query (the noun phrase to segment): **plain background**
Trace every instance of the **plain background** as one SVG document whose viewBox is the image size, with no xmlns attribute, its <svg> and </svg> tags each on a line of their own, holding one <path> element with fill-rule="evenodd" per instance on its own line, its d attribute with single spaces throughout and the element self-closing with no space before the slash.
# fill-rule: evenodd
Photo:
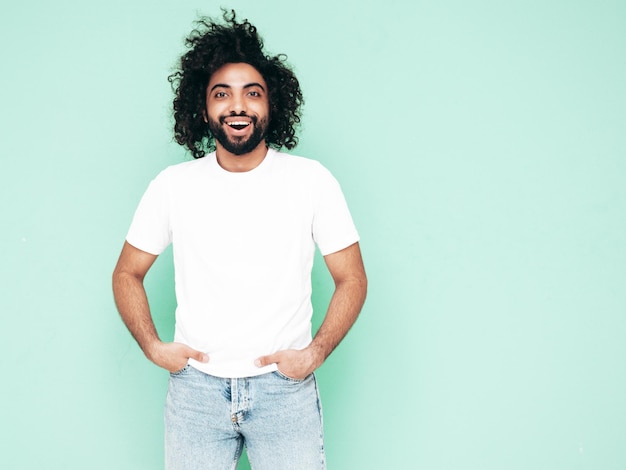
<svg viewBox="0 0 626 470">
<path fill-rule="evenodd" d="M 292 152 L 322 161 L 341 182 L 360 232 L 371 287 L 366 307 L 350 335 L 318 372 L 324 404 L 329 469 L 528 470 L 624 470 L 626 459 L 626 2 L 605 0 L 505 1 L 326 1 L 225 1 L 258 26 L 271 53 L 285 52 L 301 80 L 306 102 L 300 145 Z M 199 14 L 220 15 L 215 1 L 28 0 L 3 3 L 0 25 L 1 85 L 0 89 L 1 307 L 2 317 L 0 412 L 0 466 L 6 469 L 162 469 L 162 409 L 168 374 L 149 363 L 126 331 L 113 305 L 109 279 L 135 208 L 148 183 L 163 167 L 191 158 L 172 141 L 171 90 L 166 79 L 184 49 L 183 41 Z M 172 337 L 174 306 L 170 250 L 159 259 L 146 281 L 157 325 L 165 340 Z M 322 262 L 314 270 L 316 325 L 321 320 L 332 286 Z"/>
</svg>

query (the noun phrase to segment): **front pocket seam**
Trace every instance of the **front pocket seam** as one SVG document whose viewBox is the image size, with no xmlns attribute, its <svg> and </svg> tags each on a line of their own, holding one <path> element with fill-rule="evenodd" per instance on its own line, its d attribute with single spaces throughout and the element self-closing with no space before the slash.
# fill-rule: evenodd
<svg viewBox="0 0 626 470">
<path fill-rule="evenodd" d="M 279 370 L 278 369 L 273 372 L 277 375 L 277 376 L 285 381 L 296 384 L 304 382 L 307 378 L 302 379 L 298 379 L 292 378 L 286 375 Z"/>
</svg>

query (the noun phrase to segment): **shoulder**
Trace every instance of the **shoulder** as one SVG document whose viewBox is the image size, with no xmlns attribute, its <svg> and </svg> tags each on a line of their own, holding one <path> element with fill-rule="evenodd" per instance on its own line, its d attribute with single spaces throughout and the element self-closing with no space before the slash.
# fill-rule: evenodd
<svg viewBox="0 0 626 470">
<path fill-rule="evenodd" d="M 322 177 L 330 174 L 329 170 L 324 167 L 319 161 L 310 158 L 279 152 L 275 152 L 274 156 L 274 160 L 277 167 L 292 174 L 310 177 Z"/>
<path fill-rule="evenodd" d="M 162 171 L 161 173 L 172 175 L 183 175 L 191 173 L 195 173 L 205 167 L 209 166 L 210 162 L 214 157 L 212 153 L 202 158 L 183 162 L 169 166 Z"/>
<path fill-rule="evenodd" d="M 212 157 L 212 153 L 202 158 L 190 161 L 183 162 L 169 166 L 164 169 L 155 177 L 155 181 L 159 181 L 172 183 L 188 181 L 192 175 L 198 175 L 206 168 L 210 166 L 210 160 Z"/>
</svg>

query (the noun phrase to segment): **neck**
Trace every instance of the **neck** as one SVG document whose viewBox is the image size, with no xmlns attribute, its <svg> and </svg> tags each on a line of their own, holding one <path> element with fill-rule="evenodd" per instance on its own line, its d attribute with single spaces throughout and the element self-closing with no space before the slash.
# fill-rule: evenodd
<svg viewBox="0 0 626 470">
<path fill-rule="evenodd" d="M 257 167 L 264 159 L 267 153 L 267 147 L 265 141 L 261 141 L 255 149 L 248 153 L 240 155 L 233 154 L 222 147 L 219 142 L 216 142 L 216 155 L 218 163 L 224 170 L 231 172 L 245 172 L 250 171 Z"/>
</svg>

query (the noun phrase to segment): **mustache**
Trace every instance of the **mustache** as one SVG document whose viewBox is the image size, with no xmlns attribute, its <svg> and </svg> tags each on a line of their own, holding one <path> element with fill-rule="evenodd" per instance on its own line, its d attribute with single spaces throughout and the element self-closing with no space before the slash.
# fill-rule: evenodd
<svg viewBox="0 0 626 470">
<path fill-rule="evenodd" d="M 245 117 L 251 120 L 252 124 L 256 126 L 258 119 L 256 116 L 246 114 L 248 113 L 242 112 L 238 114 L 232 113 L 228 115 L 223 115 L 219 117 L 219 122 L 220 124 L 224 124 L 226 118 L 239 117 Z"/>
</svg>

